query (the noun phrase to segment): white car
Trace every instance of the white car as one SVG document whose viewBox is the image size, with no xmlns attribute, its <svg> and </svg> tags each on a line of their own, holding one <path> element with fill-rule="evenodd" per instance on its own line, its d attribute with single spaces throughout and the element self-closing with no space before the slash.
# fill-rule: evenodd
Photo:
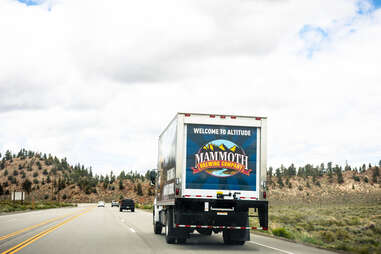
<svg viewBox="0 0 381 254">
<path fill-rule="evenodd" d="M 105 207 L 105 205 L 104 201 L 99 201 L 97 205 L 97 207 Z"/>
</svg>

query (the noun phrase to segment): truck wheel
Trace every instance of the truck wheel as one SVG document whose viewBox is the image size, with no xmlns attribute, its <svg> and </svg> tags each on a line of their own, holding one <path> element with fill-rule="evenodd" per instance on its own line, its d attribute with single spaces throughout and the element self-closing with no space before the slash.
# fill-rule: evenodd
<svg viewBox="0 0 381 254">
<path fill-rule="evenodd" d="M 225 231 L 223 233 L 223 238 L 224 244 L 229 245 L 233 244 L 233 241 L 231 240 L 229 232 Z"/>
<path fill-rule="evenodd" d="M 178 238 L 177 241 L 178 244 L 185 244 L 187 239 L 188 238 Z"/>
<path fill-rule="evenodd" d="M 133 209 L 132 207 L 131 212 L 134 212 L 134 208 Z"/>
<path fill-rule="evenodd" d="M 159 222 L 155 222 L 154 225 L 154 233 L 157 234 L 161 234 L 162 230 L 162 226 Z"/>
<path fill-rule="evenodd" d="M 123 210 L 122 208 L 119 209 L 121 213 Z"/>
<path fill-rule="evenodd" d="M 172 209 L 168 209 L 166 216 L 166 231 L 165 229 L 166 242 L 169 244 L 173 244 L 175 241 L 174 233 L 173 224 L 173 211 Z"/>
<path fill-rule="evenodd" d="M 153 223 L 154 233 L 157 234 L 161 234 L 162 230 L 162 224 L 160 222 L 156 222 L 155 219 L 155 207 L 153 210 Z"/>
</svg>

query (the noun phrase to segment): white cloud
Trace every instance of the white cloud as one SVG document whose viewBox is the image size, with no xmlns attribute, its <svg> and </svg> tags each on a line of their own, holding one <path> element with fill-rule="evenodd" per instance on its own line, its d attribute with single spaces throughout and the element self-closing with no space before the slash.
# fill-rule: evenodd
<svg viewBox="0 0 381 254">
<path fill-rule="evenodd" d="M 30 6 L 9 0 L 0 2 L 0 30 L 3 36 L 0 45 L 0 150 L 26 148 L 67 157 L 71 162 L 92 165 L 96 172 L 118 171 L 123 169 L 143 170 L 156 167 L 158 136 L 176 112 L 208 112 L 232 114 L 264 115 L 269 117 L 269 164 L 276 166 L 293 162 L 300 164 L 332 161 L 342 163 L 378 162 L 381 149 L 380 119 L 381 75 L 378 69 L 381 39 L 381 12 L 375 11 L 368 15 L 358 15 L 358 1 L 262 1 L 258 0 L 226 1 L 115 1 L 111 4 L 104 1 L 66 1 L 48 2 L 39 6 Z M 324 40 L 317 34 L 301 38 L 300 31 L 307 26 L 324 29 L 328 35 Z M 309 57 L 300 53 L 312 45 L 306 43 L 306 38 L 315 47 L 317 41 L 319 49 Z"/>
</svg>

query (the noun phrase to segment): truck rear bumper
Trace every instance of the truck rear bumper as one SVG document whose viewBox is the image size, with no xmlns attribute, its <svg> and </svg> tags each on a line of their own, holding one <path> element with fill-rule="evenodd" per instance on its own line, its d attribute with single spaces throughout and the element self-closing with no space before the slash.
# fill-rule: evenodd
<svg viewBox="0 0 381 254">
<path fill-rule="evenodd" d="M 177 228 L 187 228 L 191 229 L 206 228 L 212 229 L 215 231 L 219 231 L 231 229 L 260 229 L 267 230 L 268 226 L 268 201 L 252 200 L 237 200 L 203 199 L 180 198 L 175 200 L 175 210 L 174 223 Z M 253 208 L 257 209 L 260 226 L 257 228 L 249 226 L 248 213 L 249 208 Z"/>
</svg>

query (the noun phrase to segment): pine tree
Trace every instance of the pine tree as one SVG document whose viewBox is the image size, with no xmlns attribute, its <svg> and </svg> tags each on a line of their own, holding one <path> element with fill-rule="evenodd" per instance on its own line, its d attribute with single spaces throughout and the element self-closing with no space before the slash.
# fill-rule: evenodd
<svg viewBox="0 0 381 254">
<path fill-rule="evenodd" d="M 143 193 L 141 183 L 139 182 L 137 186 L 137 193 L 139 196 L 143 196 Z"/>
<path fill-rule="evenodd" d="M 23 182 L 22 186 L 23 190 L 24 190 L 29 194 L 31 191 L 32 183 L 27 179 Z"/>
<path fill-rule="evenodd" d="M 123 190 L 124 188 L 123 183 L 121 177 L 119 180 L 119 190 Z"/>
<path fill-rule="evenodd" d="M 278 181 L 277 182 L 280 188 L 284 187 L 283 180 L 282 182 L 282 177 L 280 174 L 278 177 Z"/>
</svg>

